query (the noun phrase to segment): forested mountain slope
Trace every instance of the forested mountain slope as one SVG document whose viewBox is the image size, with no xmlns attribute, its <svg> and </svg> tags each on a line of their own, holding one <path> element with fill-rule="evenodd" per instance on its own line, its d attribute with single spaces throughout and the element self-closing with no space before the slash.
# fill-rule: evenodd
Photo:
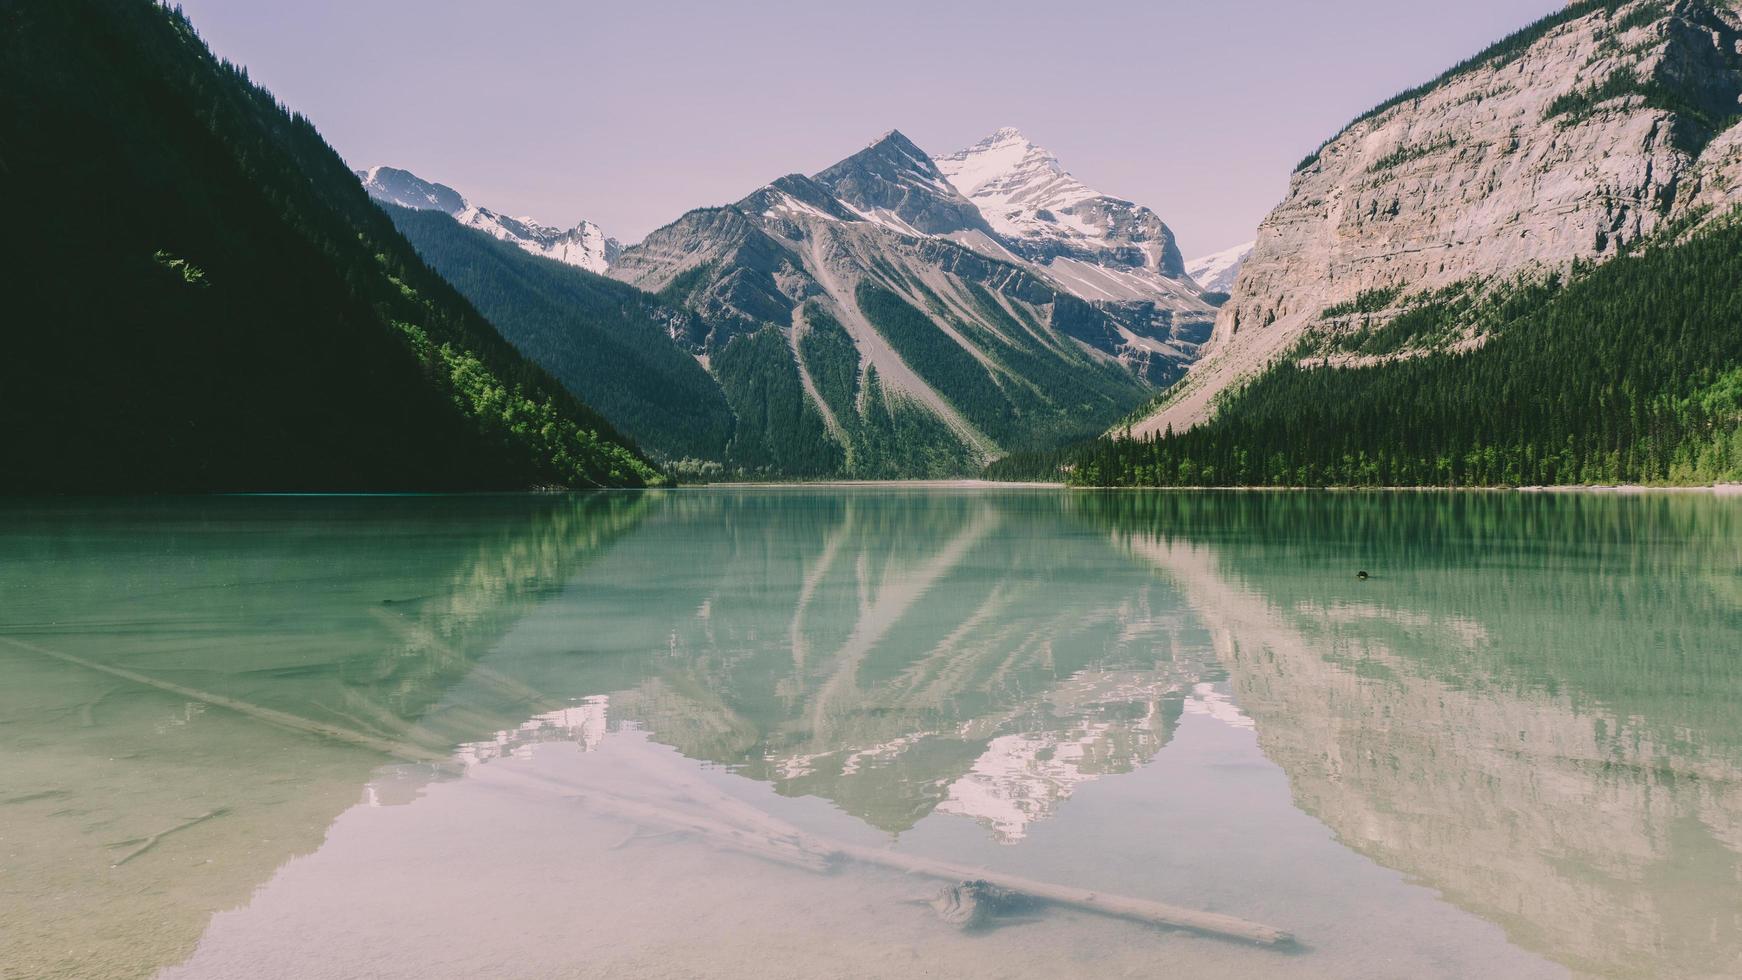
<svg viewBox="0 0 1742 980">
<path fill-rule="evenodd" d="M 1300 163 L 1286 199 L 1267 219 L 1220 315 L 1206 355 L 1154 413 L 1133 427 L 1138 436 L 1183 430 L 1215 414 L 1221 396 L 1284 356 L 1307 331 L 1357 331 L 1400 315 L 1425 295 L 1455 285 L 1492 286 L 1522 274 L 1538 278 L 1567 271 L 1574 261 L 1608 261 L 1630 244 L 1742 199 L 1742 131 L 1734 128 L 1742 107 L 1742 6 L 1734 0 L 1582 0 L 1365 114 Z M 1471 324 L 1458 324 L 1422 349 L 1481 343 Z"/>
<path fill-rule="evenodd" d="M 670 307 L 632 286 L 550 259 L 528 254 L 524 247 L 461 224 L 444 212 L 384 205 L 398 228 L 426 261 L 486 316 L 512 344 L 645 449 L 671 464 L 724 462 L 734 420 L 719 383 L 673 339 L 694 332 L 696 315 Z"/>
<path fill-rule="evenodd" d="M 1736 213 L 1679 241 L 1666 235 L 1600 267 L 1581 263 L 1563 278 L 1490 290 L 1446 290 L 1378 328 L 1355 333 L 1310 332 L 1286 360 L 1227 397 L 1214 420 L 1158 439 L 1105 441 L 1079 455 L 1069 479 L 1085 485 L 1526 485 L 1637 482 L 1702 483 L 1742 479 L 1742 216 Z M 1478 348 L 1392 359 L 1359 354 L 1395 350 L 1419 336 L 1471 321 L 1483 322 L 1489 339 Z"/>
<path fill-rule="evenodd" d="M 1501 42 L 1434 81 L 1370 111 L 1301 164 L 1288 199 L 1269 217 L 1221 315 L 1209 354 L 1155 410 L 1076 458 L 1071 480 L 1094 484 L 1488 484 L 1638 481 L 1697 482 L 1736 478 L 1742 266 L 1734 208 L 1742 199 L 1742 7 L 1718 0 L 1584 0 Z"/>
<path fill-rule="evenodd" d="M 520 355 L 446 283 L 427 268 L 306 119 L 290 113 L 237 68 L 216 61 L 181 14 L 144 0 L 61 0 L 0 5 L 0 169 L 8 189 L 9 226 L 0 255 L 12 286 L 0 366 L 0 400 L 9 421 L 0 433 L 0 490 L 411 489 L 631 485 L 657 481 L 660 476 L 601 419 Z"/>
</svg>

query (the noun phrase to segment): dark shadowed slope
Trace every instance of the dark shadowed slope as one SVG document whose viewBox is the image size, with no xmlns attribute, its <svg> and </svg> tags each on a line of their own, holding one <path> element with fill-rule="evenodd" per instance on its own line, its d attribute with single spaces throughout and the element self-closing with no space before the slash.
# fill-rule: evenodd
<svg viewBox="0 0 1742 980">
<path fill-rule="evenodd" d="M 384 205 L 397 226 L 430 265 L 465 296 L 516 347 L 648 451 L 671 460 L 722 460 L 732 432 L 732 414 L 720 387 L 699 362 L 672 338 L 688 334 L 696 315 L 670 307 L 634 287 L 529 252 L 474 228 L 463 227 L 446 213 Z"/>
<path fill-rule="evenodd" d="M 0 4 L 0 164 L 12 218 L 2 246 L 8 289 L 0 373 L 0 490 L 433 489 L 629 485 L 658 481 L 658 474 L 602 420 L 514 350 L 458 294 L 425 266 L 310 123 L 249 82 L 244 70 L 217 62 L 181 15 L 143 0 L 59 0 Z"/>
</svg>

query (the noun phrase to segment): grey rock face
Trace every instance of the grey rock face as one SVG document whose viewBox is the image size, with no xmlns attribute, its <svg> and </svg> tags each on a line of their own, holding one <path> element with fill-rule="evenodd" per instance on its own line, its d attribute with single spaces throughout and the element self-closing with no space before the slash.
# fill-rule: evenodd
<svg viewBox="0 0 1742 980">
<path fill-rule="evenodd" d="M 696 210 L 652 233 L 635 247 L 625 251 L 609 272 L 612 276 L 659 295 L 675 305 L 694 310 L 706 325 L 706 333 L 685 336 L 686 344 L 698 353 L 720 349 L 736 335 L 753 331 L 765 324 L 790 324 L 795 305 L 820 292 L 795 255 L 737 206 Z"/>
<path fill-rule="evenodd" d="M 1713 132 L 1735 116 L 1742 91 L 1742 21 L 1736 2 L 1640 0 L 1613 11 L 1574 6 L 1525 47 L 1501 47 L 1426 91 L 1361 119 L 1330 141 L 1295 174 L 1287 199 L 1269 216 L 1220 316 L 1209 349 L 1161 411 L 1134 429 L 1139 435 L 1186 428 L 1208 417 L 1217 394 L 1274 361 L 1331 306 L 1376 289 L 1397 289 L 1405 296 L 1466 280 L 1489 280 L 1615 256 L 1624 243 L 1649 235 L 1701 207 L 1736 201 L 1742 164 L 1737 131 Z"/>
<path fill-rule="evenodd" d="M 946 235 L 968 231 L 991 232 L 980 212 L 949 183 L 928 155 L 898 131 L 892 130 L 859 152 L 816 175 L 815 182 L 861 214 L 899 230 L 925 235 Z"/>
</svg>

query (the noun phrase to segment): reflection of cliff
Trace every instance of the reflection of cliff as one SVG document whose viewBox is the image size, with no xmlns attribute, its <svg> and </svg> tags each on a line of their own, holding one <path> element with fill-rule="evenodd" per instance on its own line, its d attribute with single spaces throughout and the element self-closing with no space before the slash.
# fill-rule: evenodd
<svg viewBox="0 0 1742 980">
<path fill-rule="evenodd" d="M 606 648 L 647 620 L 670 623 L 664 651 L 589 659 L 588 689 L 612 691 L 612 712 L 694 758 L 722 763 L 791 795 L 820 795 L 879 828 L 898 833 L 937 809 L 979 818 L 1000 840 L 1013 841 L 1067 798 L 1079 781 L 1140 766 L 1166 743 L 1198 674 L 1195 664 L 1173 662 L 1173 632 L 1181 623 L 1166 594 L 1097 537 L 1060 537 L 1058 496 L 794 493 L 693 496 L 648 524 L 632 553 L 619 552 L 603 579 L 662 581 L 658 595 L 638 595 L 633 617 L 615 610 L 624 597 L 577 587 L 573 621 Z"/>
<path fill-rule="evenodd" d="M 14 509 L 0 524 L 0 721 L 9 734 L 0 761 L 0 822 L 8 839 L 30 845 L 11 849 L 0 872 L 0 977 L 142 977 L 187 955 L 212 911 L 239 903 L 289 857 L 312 850 L 385 757 L 359 744 L 399 743 L 410 756 L 445 752 L 527 713 L 525 692 L 506 678 L 474 679 L 478 657 L 526 610 L 640 518 L 644 497 L 598 497 L 172 501 Z M 261 709 L 257 716 L 211 706 L 32 651 L 58 651 Z M 207 813 L 216 815 L 169 837 L 120 867 L 109 866 L 129 850 L 108 845 L 165 830 Z M 270 722 L 281 716 L 358 734 L 359 739 L 323 738 Z M 464 680 L 480 695 L 467 705 L 447 695 Z"/>
<path fill-rule="evenodd" d="M 1391 517 L 1352 518 L 1349 501 L 1328 502 L 1338 522 L 1365 527 L 1358 540 L 1332 529 L 1316 547 L 1300 499 L 1284 501 L 1300 537 L 1237 534 L 1237 522 L 1218 520 L 1215 538 L 1180 515 L 1117 515 L 1104 522 L 1134 555 L 1162 570 L 1209 626 L 1241 707 L 1254 718 L 1263 750 L 1288 772 L 1298 804 L 1327 823 L 1346 844 L 1438 888 L 1448 899 L 1504 926 L 1515 941 L 1580 970 L 1609 975 L 1742 976 L 1742 759 L 1735 750 L 1742 712 L 1737 700 L 1736 607 L 1711 598 L 1709 583 L 1734 569 L 1707 560 L 1735 548 L 1728 514 L 1714 513 L 1717 528 L 1657 501 L 1640 501 L 1644 516 L 1602 506 L 1571 517 L 1590 534 L 1562 548 L 1548 532 L 1570 518 L 1547 511 L 1584 503 L 1543 502 L 1536 521 L 1491 523 L 1482 503 L 1463 497 L 1452 514 L 1435 498 L 1391 501 Z M 1392 571 L 1355 591 L 1348 556 L 1383 553 Z M 1696 533 L 1665 541 L 1664 520 Z"/>
</svg>

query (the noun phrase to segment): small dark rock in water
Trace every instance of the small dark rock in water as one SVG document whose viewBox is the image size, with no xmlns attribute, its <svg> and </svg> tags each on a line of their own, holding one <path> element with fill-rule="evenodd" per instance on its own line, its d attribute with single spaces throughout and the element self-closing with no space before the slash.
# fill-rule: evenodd
<svg viewBox="0 0 1742 980">
<path fill-rule="evenodd" d="M 1364 570 L 1358 571 L 1356 578 L 1363 581 L 1370 579 L 1369 573 Z"/>
<path fill-rule="evenodd" d="M 1025 910 L 1032 904 L 1032 900 L 1021 894 L 991 884 L 983 880 L 973 880 L 942 888 L 929 904 L 943 921 L 967 931 L 988 926 L 995 917 Z"/>
</svg>

